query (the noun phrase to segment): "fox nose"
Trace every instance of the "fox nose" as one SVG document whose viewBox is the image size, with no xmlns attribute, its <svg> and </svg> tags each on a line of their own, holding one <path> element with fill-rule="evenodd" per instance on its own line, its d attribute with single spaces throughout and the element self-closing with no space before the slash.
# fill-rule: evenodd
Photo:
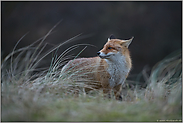
<svg viewBox="0 0 183 123">
<path fill-rule="evenodd" d="M 100 55 L 100 52 L 97 52 L 97 55 Z"/>
</svg>

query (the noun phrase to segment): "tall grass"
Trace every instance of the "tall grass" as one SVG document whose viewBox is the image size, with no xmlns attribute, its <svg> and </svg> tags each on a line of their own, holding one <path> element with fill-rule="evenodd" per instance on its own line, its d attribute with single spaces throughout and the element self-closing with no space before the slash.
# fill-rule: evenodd
<svg viewBox="0 0 183 123">
<path fill-rule="evenodd" d="M 181 51 L 178 51 L 168 56 L 164 59 L 156 64 L 151 71 L 150 76 L 143 70 L 143 75 L 146 80 L 147 86 L 142 88 L 137 84 L 138 82 L 134 80 L 126 80 L 126 82 L 123 86 L 123 100 L 122 102 L 111 99 L 103 99 L 102 90 L 95 90 L 88 94 L 85 94 L 83 87 L 87 87 L 85 83 L 89 80 L 84 78 L 85 75 L 78 74 L 84 67 L 74 73 L 61 73 L 61 68 L 69 59 L 68 53 L 80 46 L 81 45 L 75 45 L 65 50 L 61 55 L 57 56 L 57 52 L 58 48 L 69 42 L 74 40 L 77 36 L 66 41 L 51 49 L 46 52 L 43 51 L 47 44 L 42 43 L 55 27 L 55 26 L 42 38 L 41 38 L 29 46 L 18 49 L 16 47 L 22 38 L 18 42 L 13 50 L 2 62 L 1 68 L 2 70 L 1 80 L 2 114 L 2 121 L 167 121 L 182 121 L 182 62 Z M 46 56 L 51 53 L 53 53 L 50 66 L 47 68 L 38 68 L 39 64 L 41 64 Z M 81 82 L 75 82 L 76 77 Z M 86 48 L 85 47 L 78 55 Z M 74 79 L 71 74 L 75 76 Z M 76 59 L 77 57 L 71 57 Z"/>
</svg>

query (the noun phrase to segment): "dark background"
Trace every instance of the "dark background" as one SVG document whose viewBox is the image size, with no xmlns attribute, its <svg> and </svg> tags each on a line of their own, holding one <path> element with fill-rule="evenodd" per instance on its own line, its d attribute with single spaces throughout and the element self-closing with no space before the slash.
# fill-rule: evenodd
<svg viewBox="0 0 183 123">
<path fill-rule="evenodd" d="M 111 2 L 61 2 L 1 2 L 2 12 L 1 10 L 2 29 L 1 27 L 2 35 L 1 54 L 3 58 L 12 51 L 17 41 L 25 34 L 29 32 L 22 40 L 19 44 L 18 48 L 29 45 L 46 34 L 56 23 L 62 20 L 60 24 L 53 30 L 53 33 L 44 41 L 53 44 L 58 44 L 81 33 L 80 39 L 60 48 L 62 50 L 58 54 L 73 44 L 86 43 L 95 45 L 99 48 L 89 47 L 81 53 L 80 57 L 87 57 L 96 56 L 96 52 L 102 48 L 110 34 L 114 34 L 118 39 L 128 39 L 134 36 L 134 39 L 129 48 L 133 62 L 133 68 L 130 74 L 138 74 L 143 70 L 144 66 L 148 66 L 150 68 L 172 52 L 182 48 L 181 40 L 182 36 L 182 2 Z M 74 51 L 76 55 L 78 52 Z"/>
</svg>

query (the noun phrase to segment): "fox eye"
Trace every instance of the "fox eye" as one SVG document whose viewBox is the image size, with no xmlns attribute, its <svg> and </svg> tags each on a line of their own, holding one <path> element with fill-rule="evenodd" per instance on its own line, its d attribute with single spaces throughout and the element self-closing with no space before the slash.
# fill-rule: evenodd
<svg viewBox="0 0 183 123">
<path fill-rule="evenodd" d="M 108 49 L 112 49 L 112 47 L 108 47 Z"/>
</svg>

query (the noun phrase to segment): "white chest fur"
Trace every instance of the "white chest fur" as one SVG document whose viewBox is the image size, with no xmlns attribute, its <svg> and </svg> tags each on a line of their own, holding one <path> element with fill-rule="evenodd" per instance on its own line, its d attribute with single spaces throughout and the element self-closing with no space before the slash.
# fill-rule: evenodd
<svg viewBox="0 0 183 123">
<path fill-rule="evenodd" d="M 126 77 L 130 70 L 131 69 L 127 67 L 127 64 L 125 56 L 117 55 L 119 56 L 113 56 L 114 58 L 109 59 L 105 59 L 108 64 L 109 65 L 107 70 L 111 77 L 110 76 L 109 83 L 111 88 L 112 88 L 120 84 L 123 84 L 126 79 Z"/>
</svg>

